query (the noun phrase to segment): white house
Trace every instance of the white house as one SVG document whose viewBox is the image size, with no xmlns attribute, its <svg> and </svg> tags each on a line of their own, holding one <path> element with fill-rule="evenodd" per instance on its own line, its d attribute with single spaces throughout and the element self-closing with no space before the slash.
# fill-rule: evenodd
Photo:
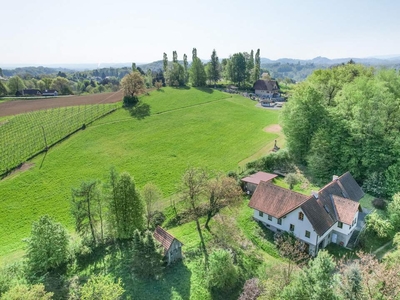
<svg viewBox="0 0 400 300">
<path fill-rule="evenodd" d="M 311 255 L 316 255 L 319 250 L 324 248 L 330 243 L 335 243 L 343 246 L 347 245 L 356 227 L 358 218 L 358 214 L 361 209 L 358 201 L 365 195 L 360 187 L 349 172 L 348 172 L 339 177 L 334 176 L 333 180 L 319 191 L 310 196 L 303 195 L 272 184 L 271 182 L 260 182 L 257 187 L 250 201 L 249 206 L 254 209 L 254 219 L 262 223 L 271 230 L 277 232 L 292 232 L 296 237 L 304 242 L 307 246 Z"/>
<path fill-rule="evenodd" d="M 261 97 L 269 98 L 278 97 L 280 96 L 280 88 L 278 82 L 275 80 L 258 80 L 254 83 L 253 87 L 255 91 L 255 94 Z"/>
</svg>

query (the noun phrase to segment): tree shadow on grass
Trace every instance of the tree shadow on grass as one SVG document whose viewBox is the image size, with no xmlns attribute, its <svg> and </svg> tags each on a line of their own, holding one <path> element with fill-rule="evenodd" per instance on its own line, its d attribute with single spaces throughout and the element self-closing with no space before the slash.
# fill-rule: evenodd
<svg viewBox="0 0 400 300">
<path fill-rule="evenodd" d="M 139 102 L 136 106 L 128 108 L 127 108 L 131 116 L 136 119 L 141 120 L 149 116 L 150 116 L 150 105 L 146 103 L 142 102 Z"/>
<path fill-rule="evenodd" d="M 205 92 L 211 94 L 215 91 L 214 90 L 210 88 L 206 87 L 197 87 L 199 88 L 194 88 L 200 91 Z"/>
<path fill-rule="evenodd" d="M 131 266 L 133 254 L 128 242 L 124 245 L 120 245 L 119 250 L 110 252 L 111 256 L 108 262 L 108 271 L 116 278 L 121 278 L 125 291 L 125 297 L 131 297 L 135 299 L 170 299 L 175 298 L 179 295 L 183 299 L 190 299 L 190 286 L 191 272 L 183 262 L 179 261 L 165 268 L 164 272 L 161 278 L 157 280 L 153 279 L 142 279 L 133 274 Z"/>
<path fill-rule="evenodd" d="M 175 89 L 182 90 L 189 90 L 190 88 L 191 87 L 184 85 L 186 86 L 179 86 L 175 87 Z"/>
</svg>

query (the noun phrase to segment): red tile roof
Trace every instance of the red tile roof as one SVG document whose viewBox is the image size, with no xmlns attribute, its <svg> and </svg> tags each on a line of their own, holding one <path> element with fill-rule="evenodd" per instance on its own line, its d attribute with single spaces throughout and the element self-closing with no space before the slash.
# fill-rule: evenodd
<svg viewBox="0 0 400 300">
<path fill-rule="evenodd" d="M 333 194 L 332 198 L 335 205 L 338 219 L 341 222 L 350 225 L 352 225 L 353 220 L 356 213 L 359 209 L 360 205 L 358 202 L 338 196 L 334 195 Z"/>
<path fill-rule="evenodd" d="M 276 218 L 280 218 L 297 208 L 306 201 L 310 198 L 310 196 L 306 196 L 278 186 L 274 185 L 270 182 L 261 181 L 254 193 L 249 203 L 250 207 L 257 210 L 272 216 Z"/>
<path fill-rule="evenodd" d="M 278 176 L 279 175 L 263 172 L 258 172 L 242 179 L 243 182 L 251 183 L 259 185 L 260 181 L 268 181 Z"/>
<path fill-rule="evenodd" d="M 153 234 L 154 238 L 162 245 L 164 249 L 164 253 L 168 252 L 173 242 L 176 238 L 170 234 L 160 226 L 159 227 L 158 225 Z"/>
</svg>

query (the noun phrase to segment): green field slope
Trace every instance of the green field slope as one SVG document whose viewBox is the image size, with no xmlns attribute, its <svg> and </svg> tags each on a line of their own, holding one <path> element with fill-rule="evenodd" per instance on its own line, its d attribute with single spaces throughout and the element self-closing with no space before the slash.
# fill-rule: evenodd
<svg viewBox="0 0 400 300">
<path fill-rule="evenodd" d="M 278 135 L 263 131 L 263 128 L 278 121 L 278 112 L 256 108 L 253 101 L 239 96 L 232 96 L 218 91 L 190 89 L 176 89 L 166 88 L 161 91 L 154 91 L 148 96 L 144 96 L 140 106 L 132 111 L 121 109 L 95 122 L 90 126 L 50 150 L 46 156 L 42 155 L 33 160 L 34 166 L 30 169 L 0 181 L 0 254 L 3 260 L 23 247 L 22 239 L 29 235 L 31 223 L 43 214 L 49 214 L 73 230 L 73 222 L 70 212 L 69 201 L 72 187 L 78 186 L 81 181 L 94 178 L 102 180 L 106 179 L 110 166 L 114 165 L 118 171 L 128 171 L 133 175 L 139 188 L 150 181 L 158 185 L 167 197 L 177 192 L 176 187 L 185 169 L 190 166 L 199 166 L 222 171 L 236 170 L 239 162 L 255 153 Z"/>
</svg>

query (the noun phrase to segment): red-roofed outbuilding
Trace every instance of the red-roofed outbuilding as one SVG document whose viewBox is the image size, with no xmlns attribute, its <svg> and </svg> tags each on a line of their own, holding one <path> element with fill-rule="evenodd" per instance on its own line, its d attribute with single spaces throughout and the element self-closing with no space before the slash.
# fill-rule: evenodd
<svg viewBox="0 0 400 300">
<path fill-rule="evenodd" d="M 263 172 L 258 172 L 256 173 L 251 175 L 242 179 L 242 182 L 246 183 L 245 184 L 245 190 L 249 193 L 253 194 L 255 190 L 261 181 L 267 182 L 273 179 L 279 175 Z"/>
<path fill-rule="evenodd" d="M 159 227 L 158 225 L 153 234 L 155 240 L 159 242 L 162 246 L 164 250 L 164 255 L 166 259 L 168 265 L 173 262 L 177 260 L 182 258 L 182 252 L 181 248 L 183 244 L 173 236 L 160 226 Z"/>
</svg>

